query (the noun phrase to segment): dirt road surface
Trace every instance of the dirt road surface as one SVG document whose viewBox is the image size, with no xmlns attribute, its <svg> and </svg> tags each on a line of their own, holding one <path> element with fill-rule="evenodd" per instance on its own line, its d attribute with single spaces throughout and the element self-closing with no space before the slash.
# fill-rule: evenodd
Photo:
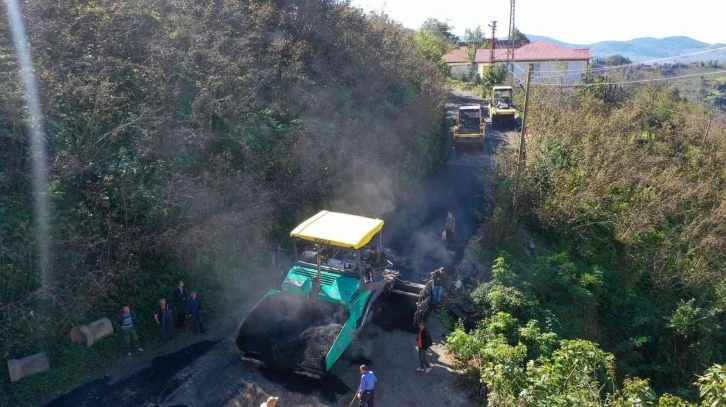
<svg viewBox="0 0 726 407">
<path fill-rule="evenodd" d="M 51 402 L 47 406 L 119 406 L 258 407 L 270 394 L 281 398 L 280 406 L 349 406 L 359 382 L 358 364 L 365 363 L 377 375 L 376 406 L 472 406 L 465 394 L 453 387 L 456 374 L 442 342 L 447 332 L 435 315 L 428 320 L 434 343 L 429 356 L 433 369 L 428 375 L 417 371 L 416 334 L 412 324 L 413 304 L 394 296 L 385 305 L 383 311 L 366 328 L 323 381 L 282 374 L 242 361 L 232 338 L 234 329 L 258 299 L 252 299 L 218 323 L 214 335 L 180 341 L 172 352 L 163 356 L 132 358 L 121 363 L 108 377 L 93 381 Z M 439 266 L 453 266 L 459 259 L 468 239 L 475 231 L 477 210 L 483 206 L 482 185 L 478 177 L 491 166 L 492 152 L 504 141 L 513 138 L 515 133 L 497 130 L 488 125 L 485 147 L 471 150 L 453 148 L 448 162 L 386 220 L 385 244 L 408 259 L 407 265 L 400 268 L 406 279 L 422 282 L 430 271 Z M 446 251 L 440 239 L 447 210 L 452 210 L 457 220 L 454 249 Z M 448 115 L 455 116 L 459 105 L 484 104 L 470 94 L 455 93 L 447 106 Z"/>
</svg>

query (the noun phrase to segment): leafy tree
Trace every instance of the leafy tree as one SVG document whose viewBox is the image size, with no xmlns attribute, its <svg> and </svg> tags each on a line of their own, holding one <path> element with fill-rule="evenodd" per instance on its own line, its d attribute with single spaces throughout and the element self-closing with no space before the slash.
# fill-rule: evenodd
<svg viewBox="0 0 726 407">
<path fill-rule="evenodd" d="M 458 36 L 453 33 L 452 30 L 453 27 L 446 21 L 442 21 L 435 18 L 429 18 L 421 25 L 420 30 L 421 31 L 434 35 L 442 39 L 451 45 L 457 44 L 458 40 Z"/>
<path fill-rule="evenodd" d="M 449 68 L 442 57 L 455 48 L 454 43 L 451 39 L 448 24 L 434 19 L 429 19 L 423 24 L 421 29 L 416 32 L 414 36 L 418 49 L 426 59 L 436 64 L 440 72 L 444 74 L 449 74 Z"/>
<path fill-rule="evenodd" d="M 704 374 L 705 375 L 699 377 L 696 384 L 700 387 L 700 395 L 703 400 L 703 406 L 709 407 L 726 405 L 726 365 L 722 365 L 716 364 L 709 368 Z"/>
<path fill-rule="evenodd" d="M 608 56 L 605 59 L 605 65 L 609 66 L 613 66 L 628 65 L 632 63 L 632 61 L 626 57 L 623 56 L 619 54 L 616 54 Z"/>
<path fill-rule="evenodd" d="M 508 72 L 507 67 L 503 64 L 496 64 L 493 66 L 489 66 L 485 67 L 483 72 L 482 79 L 482 84 L 486 92 L 489 92 L 493 86 L 502 85 L 506 80 Z"/>
<path fill-rule="evenodd" d="M 513 37 L 512 35 L 512 40 L 516 40 L 521 41 L 527 44 L 531 43 L 530 39 L 517 28 L 515 26 Z"/>
<path fill-rule="evenodd" d="M 595 343 L 581 340 L 564 340 L 560 342 L 560 349 L 553 352 L 551 356 L 538 359 L 527 370 L 528 386 L 521 393 L 522 398 L 533 405 L 554 406 L 598 406 L 602 397 L 601 391 L 608 372 L 613 373 L 614 355 L 602 351 Z"/>
<path fill-rule="evenodd" d="M 467 45 L 467 55 L 469 60 L 472 65 L 472 69 L 475 69 L 475 62 L 477 51 L 482 48 L 485 40 L 485 36 L 482 30 L 480 25 L 477 25 L 474 29 L 466 28 L 465 33 Z"/>
</svg>

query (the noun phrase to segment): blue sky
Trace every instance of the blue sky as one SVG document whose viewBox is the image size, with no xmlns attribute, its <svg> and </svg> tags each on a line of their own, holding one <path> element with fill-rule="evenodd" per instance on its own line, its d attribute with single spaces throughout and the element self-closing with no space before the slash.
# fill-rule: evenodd
<svg viewBox="0 0 726 407">
<path fill-rule="evenodd" d="M 523 32 L 551 37 L 566 42 L 584 44 L 607 40 L 627 40 L 639 37 L 654 37 L 658 38 L 681 35 L 710 43 L 726 43 L 726 0 L 677 1 L 673 0 L 612 0 L 595 2 L 591 0 L 517 0 L 516 24 Z M 509 19 L 509 0 L 352 0 L 353 4 L 366 10 L 384 10 L 387 14 L 407 27 L 418 28 L 423 21 L 430 17 L 447 20 L 453 25 L 457 34 L 463 34 L 465 28 L 480 24 L 484 29 L 491 20 L 497 20 L 502 36 L 506 36 Z"/>
</svg>

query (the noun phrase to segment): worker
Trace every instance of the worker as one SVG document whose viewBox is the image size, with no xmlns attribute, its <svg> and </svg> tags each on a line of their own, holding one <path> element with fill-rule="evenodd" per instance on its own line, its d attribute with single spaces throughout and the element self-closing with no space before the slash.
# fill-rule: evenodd
<svg viewBox="0 0 726 407">
<path fill-rule="evenodd" d="M 134 324 L 135 318 L 135 313 L 130 312 L 130 307 L 124 306 L 118 320 L 120 326 L 120 330 L 123 334 L 124 339 L 128 351 L 126 355 L 131 356 L 132 352 L 131 341 L 133 337 L 134 345 L 139 352 L 143 352 L 143 348 L 140 347 L 139 340 Z"/>
<path fill-rule="evenodd" d="M 453 245 L 453 239 L 455 231 L 456 225 L 456 221 L 451 211 L 448 211 L 445 223 L 445 236 L 448 247 Z"/>
<path fill-rule="evenodd" d="M 375 269 L 382 268 L 386 267 L 387 263 L 385 252 L 384 253 L 381 249 L 380 253 L 375 246 L 371 246 L 370 248 L 368 261 L 371 267 Z"/>
<path fill-rule="evenodd" d="M 375 281 L 374 278 L 374 269 L 371 267 L 367 267 L 364 271 L 364 282 L 367 283 L 371 283 Z"/>
<path fill-rule="evenodd" d="M 368 370 L 367 366 L 364 364 L 359 367 L 361 375 L 360 385 L 358 390 L 357 397 L 359 400 L 359 407 L 374 407 L 374 387 L 377 380 L 373 372 Z"/>
<path fill-rule="evenodd" d="M 202 312 L 203 312 L 201 300 L 197 298 L 197 294 L 196 291 L 192 291 L 189 298 L 187 298 L 186 303 L 186 311 L 188 316 L 192 322 L 193 331 L 195 334 L 199 333 L 206 334 L 203 324 Z"/>
<path fill-rule="evenodd" d="M 174 304 L 176 308 L 177 313 L 176 320 L 176 328 L 183 328 L 185 324 L 186 316 L 186 306 L 187 292 L 184 286 L 184 282 L 179 280 L 177 287 L 174 292 Z"/>
<path fill-rule="evenodd" d="M 279 397 L 269 396 L 266 401 L 261 404 L 260 407 L 277 407 L 278 405 Z"/>
<path fill-rule="evenodd" d="M 283 276 L 286 274 L 286 269 L 288 261 L 287 257 L 284 252 L 282 245 L 278 242 L 276 242 L 273 251 L 272 260 L 272 264 L 274 269 L 279 271 Z"/>
<path fill-rule="evenodd" d="M 431 336 L 429 332 L 425 327 L 425 321 L 419 321 L 418 326 L 419 328 L 417 338 L 417 345 L 419 357 L 420 366 L 415 370 L 424 372 L 429 373 L 431 369 L 430 363 L 426 359 L 426 354 L 428 350 L 432 345 L 432 341 Z"/>
<path fill-rule="evenodd" d="M 157 324 L 160 328 L 160 338 L 163 343 L 173 334 L 173 320 L 171 312 L 168 307 L 165 299 L 160 299 L 159 306 L 154 314 L 154 318 Z"/>
<path fill-rule="evenodd" d="M 441 297 L 443 286 L 443 280 L 446 273 L 444 267 L 440 267 L 439 269 L 435 270 L 431 273 L 432 289 L 432 303 L 434 306 L 438 305 L 441 301 Z"/>
</svg>

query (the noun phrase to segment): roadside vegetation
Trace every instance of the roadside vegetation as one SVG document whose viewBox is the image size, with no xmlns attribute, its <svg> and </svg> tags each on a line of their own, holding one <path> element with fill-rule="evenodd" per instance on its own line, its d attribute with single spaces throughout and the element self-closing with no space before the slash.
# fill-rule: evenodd
<svg viewBox="0 0 726 407">
<path fill-rule="evenodd" d="M 526 161 L 513 208 L 517 155 L 515 147 L 499 151 L 497 170 L 485 179 L 489 196 L 481 244 L 490 250 L 491 279 L 470 294 L 485 316 L 470 332 L 460 326 L 448 339 L 448 345 L 469 375 L 464 383 L 492 406 L 657 406 L 726 405 L 726 330 L 726 201 L 723 193 L 726 180 L 726 124 L 722 118 L 708 125 L 709 112 L 703 106 L 682 100 L 677 90 L 660 81 L 627 87 L 595 86 L 573 90 L 537 87 L 533 91 L 528 121 L 532 136 L 526 147 Z"/>
<path fill-rule="evenodd" d="M 712 73 L 726 70 L 726 63 L 717 60 L 713 60 L 685 63 L 678 62 L 672 63 L 655 63 L 651 65 L 634 64 L 627 58 L 617 54 L 602 58 L 595 58 L 592 65 L 595 70 L 607 69 L 607 79 L 617 81 L 622 79 L 633 80 L 640 80 L 659 76 L 666 77 L 685 76 L 672 84 L 678 91 L 680 96 L 688 101 L 702 104 L 711 110 L 720 111 L 726 111 L 726 74 L 716 75 Z M 612 69 L 618 66 L 623 66 L 623 69 Z"/>
<path fill-rule="evenodd" d="M 442 162 L 449 142 L 442 134 L 443 107 L 448 90 L 440 67 L 412 46 L 414 35 L 382 15 L 368 15 L 337 1 L 299 0 L 240 2 L 194 2 L 171 0 L 69 2 L 42 0 L 22 3 L 41 96 L 50 161 L 52 265 L 40 270 L 34 235 L 27 121 L 8 21 L 0 19 L 0 191 L 0 347 L 4 358 L 20 358 L 43 350 L 49 354 L 52 371 L 9 384 L 3 374 L 0 405 L 35 404 L 106 370 L 123 353 L 117 337 L 89 350 L 69 343 L 69 328 L 103 317 L 115 318 L 126 303 L 137 313 L 140 335 L 147 345 L 156 341 L 152 314 L 158 298 L 170 296 L 177 280 L 185 280 L 189 288 L 199 290 L 214 317 L 223 313 L 219 306 L 241 306 L 247 299 L 246 293 L 269 287 L 277 277 L 267 271 L 274 239 L 284 240 L 293 224 L 323 207 L 374 216 L 391 209 L 398 198 Z"/>
</svg>

